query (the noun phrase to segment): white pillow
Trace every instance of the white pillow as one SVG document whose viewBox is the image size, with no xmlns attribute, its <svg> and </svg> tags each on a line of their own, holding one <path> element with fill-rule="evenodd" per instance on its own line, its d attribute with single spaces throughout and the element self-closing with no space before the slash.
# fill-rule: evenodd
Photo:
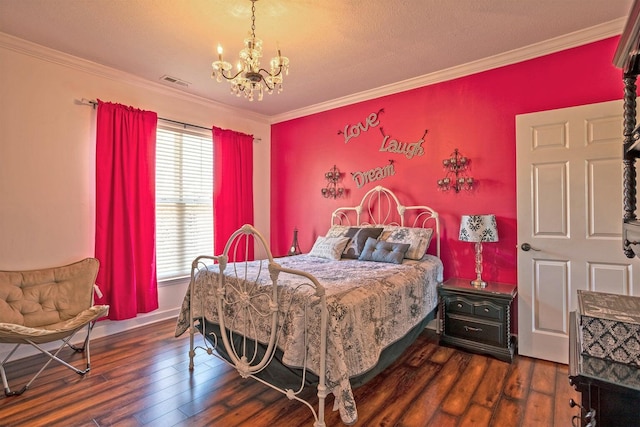
<svg viewBox="0 0 640 427">
<path fill-rule="evenodd" d="M 408 243 L 410 246 L 405 255 L 405 258 L 416 260 L 420 260 L 426 252 L 429 246 L 433 231 L 432 229 L 427 228 L 397 227 L 386 227 L 378 240 L 394 243 Z"/>
<path fill-rule="evenodd" d="M 347 225 L 342 225 L 336 224 L 331 226 L 331 227 L 327 232 L 325 236 L 326 237 L 344 237 L 348 231 L 351 227 Z"/>
<path fill-rule="evenodd" d="M 316 240 L 309 254 L 309 255 L 317 257 L 335 260 L 339 260 L 340 259 L 345 248 L 350 239 L 349 237 L 329 237 L 319 236 Z"/>
</svg>

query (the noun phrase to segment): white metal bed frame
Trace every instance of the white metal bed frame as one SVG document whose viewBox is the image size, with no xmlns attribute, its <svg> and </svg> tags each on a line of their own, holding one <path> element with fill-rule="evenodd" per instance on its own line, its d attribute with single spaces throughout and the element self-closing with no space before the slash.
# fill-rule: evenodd
<svg viewBox="0 0 640 427">
<path fill-rule="evenodd" d="M 234 233 L 227 242 L 223 254 L 219 256 L 201 256 L 195 259 L 192 264 L 190 290 L 192 296 L 197 272 L 202 268 L 206 269 L 206 260 L 219 264 L 218 283 L 213 283 L 222 341 L 230 362 L 213 351 L 217 346 L 218 336 L 212 333 L 208 334 L 214 342 L 213 347 L 204 339 L 204 346 L 194 346 L 194 336 L 197 331 L 192 309 L 190 312 L 190 336 L 189 369 L 193 371 L 195 351 L 199 348 L 219 358 L 236 369 L 242 378 L 252 378 L 284 394 L 291 400 L 296 400 L 309 407 L 315 418 L 314 427 L 325 427 L 324 410 L 327 391 L 325 382 L 326 368 L 327 312 L 325 290 L 316 278 L 306 272 L 285 268 L 275 262 L 265 239 L 253 226 L 246 224 Z M 257 374 L 266 368 L 275 355 L 281 333 L 283 313 L 278 309 L 284 305 L 278 292 L 278 277 L 281 273 L 288 273 L 306 280 L 297 289 L 307 286 L 313 289 L 315 296 L 319 298 L 319 306 L 321 311 L 320 362 L 318 377 L 317 395 L 319 400 L 317 411 L 309 402 L 297 396 L 303 391 L 307 366 L 306 359 L 302 368 L 303 376 L 298 390 L 284 389 L 259 378 Z M 262 246 L 267 256 L 265 273 L 270 275 L 270 286 L 258 285 L 262 271 L 256 277 L 248 277 L 246 263 L 229 263 L 229 258 L 236 259 L 242 248 L 245 260 L 249 247 L 255 243 Z M 260 358 L 257 353 L 258 343 L 253 316 L 271 317 L 271 332 L 266 351 Z M 228 320 L 223 314 L 227 305 L 238 305 L 242 315 Z M 262 311 L 252 302 L 258 298 L 268 298 L 269 313 Z M 228 331 L 231 338 L 237 334 L 242 338 L 239 346 L 223 331 Z M 230 280 L 224 273 L 230 265 L 232 269 L 230 275 L 238 280 Z M 207 336 L 206 323 L 201 322 L 202 336 Z M 243 324 L 235 325 L 239 317 L 243 320 Z"/>
<path fill-rule="evenodd" d="M 253 226 L 246 224 L 231 235 L 221 256 L 199 256 L 192 262 L 190 289 L 190 295 L 193 302 L 195 280 L 199 270 L 207 268 L 207 264 L 218 263 L 220 272 L 217 283 L 212 283 L 218 314 L 218 318 L 223 346 L 231 361 L 227 360 L 213 351 L 219 345 L 217 334 L 206 332 L 206 322 L 193 318 L 193 309 L 189 310 L 190 358 L 189 369 L 193 370 L 196 350 L 200 349 L 219 358 L 236 369 L 242 378 L 252 378 L 284 394 L 291 400 L 296 400 L 306 405 L 312 412 L 315 420 L 314 427 L 325 427 L 324 412 L 327 393 L 326 380 L 327 314 L 325 290 L 315 277 L 303 271 L 285 268 L 275 262 L 265 239 Z M 297 275 L 305 282 L 297 288 L 309 287 L 319 302 L 321 317 L 320 356 L 317 388 L 318 404 L 317 409 L 310 403 L 299 396 L 304 388 L 307 360 L 301 368 L 303 373 L 300 386 L 297 390 L 281 388 L 256 376 L 272 362 L 280 336 L 283 318 L 288 313 L 278 309 L 287 305 L 278 292 L 278 278 L 281 273 Z M 431 220 L 435 224 L 436 255 L 440 257 L 440 226 L 438 213 L 426 206 L 403 206 L 393 192 L 381 186 L 376 186 L 365 194 L 358 206 L 338 208 L 332 214 L 332 224 L 359 225 L 394 225 L 405 226 L 407 212 L 413 212 L 414 216 L 411 226 L 425 228 Z M 229 259 L 247 259 L 248 249 L 253 244 L 263 247 L 267 257 L 263 262 L 270 277 L 270 286 L 258 285 L 259 277 L 248 277 L 245 262 L 230 263 Z M 271 317 L 270 337 L 265 354 L 260 358 L 256 351 L 257 345 L 255 325 L 253 316 Z M 224 315 L 226 305 L 235 305 L 244 314 L 227 320 Z M 262 312 L 252 303 L 257 298 L 269 298 L 269 313 Z M 213 345 L 205 339 L 203 345 L 195 345 L 194 335 L 199 332 L 196 326 L 200 322 L 201 334 L 211 338 Z M 400 221 L 392 221 L 394 205 Z M 241 337 L 240 346 L 232 340 L 234 334 Z M 240 324 L 240 319 L 249 322 Z M 308 339 L 305 332 L 305 344 Z"/>
</svg>

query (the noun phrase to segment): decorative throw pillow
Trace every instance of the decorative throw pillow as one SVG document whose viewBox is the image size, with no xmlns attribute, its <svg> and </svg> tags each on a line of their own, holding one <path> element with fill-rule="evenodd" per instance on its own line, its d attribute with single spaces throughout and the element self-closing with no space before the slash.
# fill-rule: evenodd
<svg viewBox="0 0 640 427">
<path fill-rule="evenodd" d="M 385 229 L 380 238 L 380 240 L 393 243 L 408 243 L 410 246 L 405 256 L 408 259 L 420 260 L 426 252 L 429 246 L 433 231 L 432 229 L 428 228 L 396 227 L 390 227 Z"/>
<path fill-rule="evenodd" d="M 309 254 L 309 255 L 322 258 L 337 260 L 339 260 L 346 245 L 349 241 L 349 237 L 329 237 L 319 236 L 316 240 Z"/>
<path fill-rule="evenodd" d="M 342 255 L 343 258 L 358 259 L 368 238 L 372 238 L 377 240 L 378 236 L 383 232 L 383 228 L 359 227 L 351 227 L 348 231 L 346 235 L 350 240 L 345 249 Z"/>
<path fill-rule="evenodd" d="M 325 237 L 344 237 L 351 227 L 352 226 L 346 225 L 333 224 L 330 228 L 325 235 Z"/>
<path fill-rule="evenodd" d="M 410 245 L 405 243 L 393 243 L 382 241 L 378 241 L 372 238 L 368 238 L 362 252 L 359 257 L 359 260 L 390 263 L 401 264 Z"/>
</svg>

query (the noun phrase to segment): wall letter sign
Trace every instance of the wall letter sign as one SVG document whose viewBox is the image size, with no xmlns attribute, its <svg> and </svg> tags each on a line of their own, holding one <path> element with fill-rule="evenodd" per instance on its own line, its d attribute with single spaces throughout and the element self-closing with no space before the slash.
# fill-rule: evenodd
<svg viewBox="0 0 640 427">
<path fill-rule="evenodd" d="M 390 139 L 391 137 L 384 134 L 383 128 L 380 128 L 383 138 L 379 151 L 382 152 L 390 152 L 398 154 L 404 154 L 408 159 L 412 159 L 415 156 L 420 156 L 424 155 L 424 150 L 421 144 L 424 142 L 424 138 L 428 132 L 428 130 L 425 131 L 421 139 L 415 142 L 407 143 L 409 142 L 402 142 L 395 139 Z"/>
<path fill-rule="evenodd" d="M 395 175 L 394 162 L 393 160 L 389 160 L 389 165 L 374 168 L 367 171 L 359 172 L 352 172 L 352 177 L 356 184 L 357 188 L 361 188 L 367 183 L 381 180 L 389 176 Z"/>
<path fill-rule="evenodd" d="M 345 144 L 351 139 L 360 136 L 361 133 L 367 131 L 371 128 L 375 127 L 379 125 L 379 116 L 385 109 L 381 109 L 377 112 L 373 112 L 365 119 L 364 123 L 360 122 L 353 125 L 347 124 L 343 130 L 338 131 L 338 134 L 344 134 Z"/>
</svg>

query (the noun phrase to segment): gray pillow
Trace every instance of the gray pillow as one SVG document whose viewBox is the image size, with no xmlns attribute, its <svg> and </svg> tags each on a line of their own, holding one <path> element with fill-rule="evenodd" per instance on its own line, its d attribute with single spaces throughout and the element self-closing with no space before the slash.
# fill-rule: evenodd
<svg viewBox="0 0 640 427">
<path fill-rule="evenodd" d="M 351 227 L 345 235 L 351 239 L 345 248 L 341 258 L 358 259 L 363 249 L 368 238 L 372 238 L 376 240 L 383 230 L 383 228 L 361 227 Z"/>
<path fill-rule="evenodd" d="M 403 243 L 394 243 L 382 241 L 378 241 L 372 238 L 368 238 L 362 252 L 358 260 L 390 263 L 401 264 L 410 245 Z"/>
</svg>

